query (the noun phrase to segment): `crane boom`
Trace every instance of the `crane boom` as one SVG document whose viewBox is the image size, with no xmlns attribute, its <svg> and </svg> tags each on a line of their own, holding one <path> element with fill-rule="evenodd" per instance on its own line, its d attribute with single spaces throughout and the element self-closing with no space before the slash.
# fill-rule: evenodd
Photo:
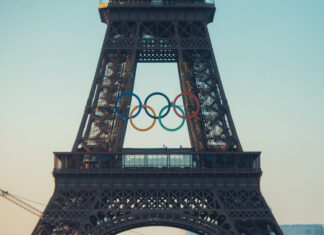
<svg viewBox="0 0 324 235">
<path fill-rule="evenodd" d="M 18 206 L 22 208 L 39 217 L 42 217 L 43 213 L 39 210 L 37 209 L 25 202 L 15 196 L 11 194 L 7 191 L 0 189 L 0 196 L 1 196 L 10 201 Z M 144 234 L 142 233 L 136 232 L 134 231 L 129 231 L 136 234 Z"/>
<path fill-rule="evenodd" d="M 9 193 L 7 192 L 9 191 L 5 191 L 1 189 L 0 190 L 0 196 L 1 196 L 10 201 L 18 206 L 22 208 L 39 217 L 43 217 L 42 216 L 43 213 L 39 210 L 30 205 L 25 202 L 21 200 L 15 196 Z"/>
</svg>

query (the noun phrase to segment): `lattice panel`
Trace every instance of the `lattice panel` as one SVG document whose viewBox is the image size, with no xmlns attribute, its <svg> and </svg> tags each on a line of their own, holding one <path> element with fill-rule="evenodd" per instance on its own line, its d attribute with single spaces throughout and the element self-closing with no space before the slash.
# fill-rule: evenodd
<svg viewBox="0 0 324 235">
<path fill-rule="evenodd" d="M 140 28 L 140 38 L 175 38 L 175 33 L 174 24 L 171 22 L 142 22 Z"/>
<path fill-rule="evenodd" d="M 270 234 L 269 231 L 275 234 L 280 234 L 273 217 L 260 192 L 256 190 L 221 190 L 217 191 L 203 190 L 152 190 L 148 191 L 142 190 L 133 191 L 127 190 L 57 190 L 54 194 L 38 226 L 39 231 L 48 230 L 52 231 L 57 230 L 75 232 L 89 232 L 92 234 L 113 234 L 133 228 L 138 227 L 152 225 L 165 225 L 178 227 L 193 231 L 199 234 L 236 234 L 238 230 L 243 233 L 249 231 L 245 234 Z M 255 224 L 252 231 L 248 228 L 251 224 Z"/>
<path fill-rule="evenodd" d="M 240 220 L 253 219 L 257 218 L 260 220 L 271 220 L 272 218 L 272 216 L 270 211 L 267 207 L 267 209 L 261 210 L 230 210 L 229 212 L 229 216 L 235 220 Z"/>
<path fill-rule="evenodd" d="M 119 118 L 114 111 L 114 103 L 118 95 L 124 92 L 132 92 L 137 62 L 177 62 L 180 69 L 181 77 L 182 91 L 195 93 L 199 100 L 202 107 L 198 117 L 190 120 L 189 131 L 192 145 L 195 150 L 215 149 L 222 150 L 239 151 L 241 148 L 229 110 L 219 77 L 216 65 L 213 60 L 212 50 L 206 25 L 200 22 L 112 22 L 108 24 L 107 36 L 104 43 L 101 61 L 98 66 L 98 70 L 95 81 L 96 85 L 92 89 L 89 99 L 91 101 L 86 110 L 83 123 L 87 120 L 87 125 L 81 124 L 76 143 L 73 149 L 82 148 L 88 151 L 93 150 L 106 151 L 111 149 L 117 151 L 122 147 L 126 129 L 126 121 Z M 187 114 L 196 108 L 195 101 L 185 98 L 185 110 Z M 119 104 L 125 115 L 129 113 L 130 96 Z"/>
<path fill-rule="evenodd" d="M 191 21 L 199 16 L 198 11 L 191 15 L 191 20 L 173 21 L 168 18 L 151 22 L 143 21 L 143 18 L 127 22 L 128 17 L 135 19 L 136 15 L 120 15 L 120 21 L 109 20 L 108 26 L 95 76 L 75 143 L 72 152 L 100 152 L 113 153 L 122 151 L 127 122 L 115 114 L 114 103 L 120 94 L 133 91 L 137 62 L 177 62 L 179 70 L 181 87 L 182 92 L 192 92 L 199 98 L 200 110 L 196 117 L 188 121 L 189 135 L 193 151 L 239 152 L 243 151 L 238 138 L 220 78 L 210 41 L 206 22 Z M 235 186 L 228 189 L 223 186 L 218 186 L 212 190 L 201 185 L 202 190 L 179 189 L 175 190 L 160 188 L 157 183 L 155 188 L 131 191 L 118 189 L 105 190 L 100 186 L 85 191 L 77 187 L 57 188 L 33 234 L 114 234 L 137 227 L 152 225 L 162 225 L 179 227 L 201 234 L 282 235 L 280 229 L 259 190 L 252 189 L 234 190 Z M 185 95 L 184 102 L 186 115 L 190 115 L 198 107 L 194 100 Z M 127 96 L 119 102 L 119 109 L 124 115 L 128 115 L 132 97 Z M 67 173 L 63 178 L 68 182 L 70 177 Z"/>
<path fill-rule="evenodd" d="M 200 117 L 191 120 L 192 129 L 191 132 L 195 134 L 196 145 L 198 149 L 217 149 L 231 151 L 237 151 L 241 149 L 238 138 L 234 135 L 230 126 L 235 126 L 229 122 L 229 108 L 224 96 L 222 96 L 221 91 L 220 84 L 218 80 L 212 59 L 212 55 L 209 50 L 182 50 L 184 63 L 184 82 L 182 83 L 183 89 L 197 94 L 201 103 L 200 110 L 201 108 Z M 188 110 L 195 110 L 196 106 L 194 100 L 187 100 Z"/>
<path fill-rule="evenodd" d="M 214 193 L 210 191 L 189 191 L 191 190 L 178 191 L 174 190 L 170 191 L 96 191 L 60 190 L 55 192 L 44 214 L 43 218 L 40 222 L 41 227 L 55 229 L 62 227 L 72 230 L 93 232 L 91 234 L 101 234 L 97 231 L 105 231 L 105 234 L 109 234 L 115 231 L 127 230 L 132 226 L 151 221 L 157 224 L 161 224 L 172 221 L 176 227 L 190 228 L 202 234 L 209 231 L 213 231 L 213 234 L 230 234 L 231 227 L 227 217 L 220 205 L 217 201 Z"/>
<path fill-rule="evenodd" d="M 111 22 L 108 26 L 108 38 L 112 39 L 116 39 L 121 38 L 131 39 L 134 37 L 136 37 L 136 22 L 129 22 L 124 21 L 120 22 Z"/>
<path fill-rule="evenodd" d="M 206 31 L 205 24 L 201 22 L 179 22 L 178 25 L 179 36 L 182 38 L 207 38 L 208 36 L 208 32 Z"/>
<path fill-rule="evenodd" d="M 160 223 L 169 215 L 173 214 L 181 220 L 181 223 L 204 225 L 203 228 L 213 228 L 213 231 L 226 231 L 230 230 L 230 225 L 226 221 L 226 217 L 223 213 L 212 192 L 208 191 L 123 191 L 113 192 L 105 191 L 100 194 L 100 199 L 96 201 L 95 205 L 96 213 L 91 215 L 88 222 L 84 227 L 91 231 L 98 231 L 104 227 L 106 229 L 105 232 L 114 230 L 114 224 L 127 224 L 138 223 L 142 220 L 150 220 L 155 219 L 156 223 Z M 153 210 L 157 212 L 152 213 Z"/>
<path fill-rule="evenodd" d="M 238 191 L 233 191 L 219 191 L 220 197 L 226 209 L 268 209 L 268 208 L 260 192 L 258 191 L 242 191 L 244 190 Z"/>
<path fill-rule="evenodd" d="M 213 195 L 211 192 L 191 191 L 153 191 L 149 192 L 145 191 L 137 191 L 135 192 L 131 191 L 109 192 L 105 192 L 101 193 L 101 200 L 96 203 L 96 209 L 136 209 L 141 210 L 150 209 L 194 209 L 192 210 L 200 209 L 215 208 L 219 209 L 219 206 L 215 200 Z"/>
<path fill-rule="evenodd" d="M 208 49 L 210 47 L 209 42 L 207 39 L 182 39 L 180 42 L 181 47 L 185 49 L 190 49 L 194 48 L 199 49 Z"/>
</svg>

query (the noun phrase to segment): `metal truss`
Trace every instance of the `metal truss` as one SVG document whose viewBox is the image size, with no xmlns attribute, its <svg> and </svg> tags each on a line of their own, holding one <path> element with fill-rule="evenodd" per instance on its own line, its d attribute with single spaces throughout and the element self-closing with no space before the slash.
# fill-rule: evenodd
<svg viewBox="0 0 324 235">
<path fill-rule="evenodd" d="M 195 150 L 241 151 L 242 150 L 228 106 L 214 57 L 206 25 L 200 22 L 110 22 L 108 28 L 95 78 L 73 150 L 74 152 L 79 148 L 89 151 L 118 151 L 122 148 L 126 127 L 126 121 L 121 119 L 114 111 L 114 102 L 121 93 L 133 91 L 134 82 L 137 62 L 177 62 L 178 66 L 182 92 L 191 92 L 197 95 L 201 104 L 201 109 L 199 115 L 188 122 L 189 133 L 192 146 Z M 184 97 L 185 110 L 189 115 L 196 107 L 195 101 L 188 97 Z M 128 114 L 131 98 L 127 97 L 118 105 L 124 114 Z"/>
<path fill-rule="evenodd" d="M 136 49 L 120 48 L 113 50 L 106 50 L 105 47 L 116 40 L 122 44 L 121 39 L 126 37 L 132 40 L 136 35 L 136 24 L 132 23 L 111 23 L 108 28 L 95 77 L 90 93 L 75 143 L 73 149 L 76 150 L 80 144 L 82 149 L 86 151 L 99 150 L 109 151 L 113 149 L 118 149 L 122 146 L 125 134 L 122 130 L 126 130 L 126 121 L 120 118 L 114 111 L 114 102 L 120 94 L 133 89 L 136 68 L 135 57 Z M 120 103 L 120 110 L 125 113 L 128 113 L 131 100 L 131 97 L 125 97 Z"/>
<path fill-rule="evenodd" d="M 71 153 L 56 153 L 55 158 L 55 191 L 33 233 L 38 235 L 57 234 L 116 234 L 133 228 L 154 225 L 163 225 L 181 228 L 201 234 L 276 235 L 283 235 L 260 191 L 261 170 L 259 164 L 259 153 L 249 155 L 243 151 L 232 118 L 220 78 L 207 27 L 213 19 L 215 9 L 214 5 L 200 1 L 186 1 L 180 4 L 166 4 L 157 6 L 148 1 L 143 5 L 137 5 L 138 1 L 111 1 L 100 9 L 101 20 L 108 25 L 97 68 L 78 133 Z M 148 63 L 161 63 L 170 62 L 177 63 L 182 92 L 191 92 L 197 96 L 201 105 L 198 115 L 187 122 L 191 146 L 190 152 L 195 162 L 191 167 L 163 169 L 158 167 L 137 169 L 123 167 L 121 159 L 127 152 L 123 147 L 127 124 L 127 120 L 120 118 L 114 110 L 114 103 L 120 94 L 133 91 L 137 62 Z M 119 110 L 125 115 L 130 115 L 131 96 L 127 96 L 118 103 Z M 186 116 L 190 114 L 198 107 L 194 100 L 186 95 L 183 99 Z M 147 149 L 147 154 L 188 154 L 187 150 L 183 149 L 155 152 Z M 97 158 L 94 168 L 88 169 L 83 165 L 85 159 Z"/>
<path fill-rule="evenodd" d="M 137 227 L 153 225 L 163 225 L 181 228 L 202 234 L 280 234 L 274 219 L 258 189 L 253 188 L 237 190 L 230 190 L 226 188 L 219 190 L 212 189 L 178 190 L 121 190 L 103 189 L 89 190 L 75 189 L 57 189 L 54 194 L 34 234 L 47 234 L 46 231 L 59 231 L 68 234 L 116 234 Z"/>
</svg>

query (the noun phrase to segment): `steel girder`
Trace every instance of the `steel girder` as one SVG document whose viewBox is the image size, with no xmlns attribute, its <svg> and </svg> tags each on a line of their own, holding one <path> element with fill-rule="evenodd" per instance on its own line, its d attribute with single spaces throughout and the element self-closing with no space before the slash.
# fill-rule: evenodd
<svg viewBox="0 0 324 235">
<path fill-rule="evenodd" d="M 182 92 L 191 92 L 197 95 L 201 104 L 200 112 L 196 117 L 187 122 L 192 148 L 197 151 L 211 150 L 226 151 L 238 151 L 242 150 L 228 106 L 214 57 L 206 25 L 200 22 L 109 22 L 107 33 L 103 46 L 97 71 L 80 127 L 73 149 L 75 151 L 79 148 L 88 151 L 118 151 L 122 149 L 126 128 L 127 121 L 120 118 L 114 111 L 114 102 L 121 93 L 133 91 L 134 82 L 137 62 L 177 62 L 178 66 Z M 188 114 L 195 110 L 196 104 L 192 98 L 184 96 L 185 112 Z M 121 111 L 127 115 L 132 97 L 126 97 L 118 104 Z"/>
<path fill-rule="evenodd" d="M 280 230 L 262 195 L 257 187 L 243 187 L 239 188 L 223 187 L 217 189 L 209 188 L 172 190 L 168 189 L 142 189 L 138 190 L 94 188 L 89 185 L 85 187 L 57 187 L 44 213 L 33 234 L 49 234 L 60 231 L 64 234 L 114 234 L 137 227 L 160 225 L 178 227 L 201 234 L 248 234 L 252 235 L 263 234 L 281 234 Z"/>
<path fill-rule="evenodd" d="M 118 152 L 122 150 L 126 130 L 127 120 L 121 119 L 114 111 L 115 100 L 121 93 L 133 91 L 137 62 L 177 62 L 182 92 L 193 92 L 198 98 L 202 107 L 196 117 L 187 122 L 188 130 L 193 151 L 238 152 L 243 151 L 234 125 L 219 74 L 206 24 L 210 21 L 210 13 L 207 20 L 193 20 L 205 18 L 198 8 L 192 12 L 182 9 L 181 14 L 176 15 L 173 21 L 165 17 L 174 14 L 176 10 L 169 14 L 166 10 L 156 16 L 145 16 L 143 8 L 140 17 L 135 14 L 120 14 L 116 11 L 111 14 L 112 19 L 133 19 L 131 20 L 108 20 L 109 14 L 101 12 L 103 17 L 108 24 L 107 30 L 94 79 L 84 113 L 72 152 Z M 33 233 L 34 234 L 114 234 L 137 227 L 153 225 L 162 225 L 183 228 L 201 234 L 281 235 L 282 233 L 275 219 L 261 194 L 259 186 L 253 187 L 228 187 L 215 185 L 208 187 L 203 185 L 198 189 L 181 188 L 181 184 L 177 189 L 161 187 L 157 185 L 150 187 L 127 189 L 126 184 L 122 187 L 105 187 L 91 180 L 91 173 L 89 173 L 89 181 L 82 186 L 74 184 L 71 176 L 63 172 L 61 176 L 55 175 L 56 180 L 63 179 L 65 186 L 56 185 L 54 193 Z M 126 97 L 119 102 L 119 108 L 123 114 L 128 115 L 132 97 Z M 196 108 L 196 102 L 188 97 L 184 97 L 185 112 L 188 116 Z M 123 176 L 117 177 L 101 175 L 101 178 L 107 177 L 116 184 Z M 181 20 L 182 15 L 192 20 Z M 137 173 L 132 177 L 143 177 Z M 165 20 L 156 20 L 163 16 Z"/>
</svg>

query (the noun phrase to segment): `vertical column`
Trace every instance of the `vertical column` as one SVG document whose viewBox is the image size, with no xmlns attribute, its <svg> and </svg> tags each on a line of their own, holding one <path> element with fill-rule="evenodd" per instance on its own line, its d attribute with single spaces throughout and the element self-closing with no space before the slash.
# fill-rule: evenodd
<svg viewBox="0 0 324 235">
<path fill-rule="evenodd" d="M 131 50 L 130 49 L 126 60 L 125 67 L 126 78 L 124 82 L 125 88 L 123 92 L 133 92 L 134 87 L 136 70 L 137 64 L 137 44 L 139 36 L 140 22 L 136 22 L 135 30 L 132 33 L 132 42 L 133 42 Z M 126 133 L 127 125 L 128 120 L 123 119 L 116 115 L 116 123 L 117 125 L 111 133 L 116 136 L 116 138 L 112 146 L 112 150 L 117 151 L 122 149 Z M 125 96 L 123 101 L 119 103 L 120 110 L 122 110 L 123 114 L 129 116 L 131 102 L 132 96 Z"/>
<path fill-rule="evenodd" d="M 215 77 L 217 81 L 219 87 L 220 97 L 221 95 L 225 108 L 226 106 L 227 111 L 226 116 L 227 114 L 228 123 L 230 131 L 230 133 L 232 136 L 233 141 L 233 145 L 235 145 L 236 150 L 241 152 L 243 151 L 234 123 L 229 107 L 225 93 L 220 76 L 218 69 L 218 68 L 215 57 L 214 52 L 208 31 L 207 25 L 204 25 L 205 31 L 206 32 L 207 32 L 208 43 L 210 50 L 212 62 L 213 66 L 215 71 L 214 70 Z"/>
<path fill-rule="evenodd" d="M 92 104 L 94 99 L 95 93 L 99 84 L 100 77 L 103 76 L 102 72 L 103 70 L 104 48 L 105 43 L 108 37 L 109 26 L 108 24 L 107 28 L 101 51 L 94 78 L 91 88 L 84 112 L 75 141 L 73 145 L 72 151 L 76 151 L 78 147 L 83 141 L 83 134 L 85 130 L 86 123 L 90 114 L 91 114 L 93 105 Z"/>
<path fill-rule="evenodd" d="M 110 22 L 107 31 L 93 86 L 90 93 L 86 108 L 73 149 L 74 152 L 79 148 L 85 151 L 101 151 L 116 152 L 122 147 L 125 135 L 127 124 L 127 120 L 120 118 L 116 113 L 114 109 L 114 105 L 117 98 L 121 93 L 133 91 L 134 81 L 136 69 L 136 45 L 138 34 L 138 23 L 134 22 Z M 119 109 L 124 115 L 128 115 L 131 101 L 131 96 L 126 96 L 119 101 Z"/>
<path fill-rule="evenodd" d="M 242 150 L 234 125 L 223 89 L 212 49 L 206 24 L 199 22 L 177 22 L 177 29 L 178 51 L 179 51 L 178 64 L 182 91 L 194 93 L 198 98 L 200 102 L 200 111 L 197 117 L 188 121 L 188 127 L 192 143 L 195 150 L 208 150 L 231 151 L 242 151 Z M 190 115 L 195 109 L 196 105 L 194 100 L 184 96 L 186 115 Z"/>
<path fill-rule="evenodd" d="M 194 91 L 195 86 L 193 86 L 191 79 L 192 75 L 189 69 L 188 64 L 184 59 L 184 50 L 182 46 L 181 40 L 181 36 L 179 32 L 179 21 L 173 25 L 175 25 L 175 33 L 177 41 L 178 59 L 178 70 L 180 81 L 181 92 L 188 92 L 193 93 L 197 95 L 197 90 Z M 207 148 L 206 140 L 203 139 L 203 136 L 205 136 L 203 126 L 201 124 L 202 119 L 202 115 L 200 111 L 199 114 L 194 118 L 190 120 L 187 120 L 187 124 L 189 135 L 190 140 L 192 148 L 196 151 L 201 151 Z M 187 96 L 183 96 L 184 105 L 186 116 L 190 116 L 192 114 L 192 110 L 194 110 L 198 107 L 194 100 Z"/>
</svg>

